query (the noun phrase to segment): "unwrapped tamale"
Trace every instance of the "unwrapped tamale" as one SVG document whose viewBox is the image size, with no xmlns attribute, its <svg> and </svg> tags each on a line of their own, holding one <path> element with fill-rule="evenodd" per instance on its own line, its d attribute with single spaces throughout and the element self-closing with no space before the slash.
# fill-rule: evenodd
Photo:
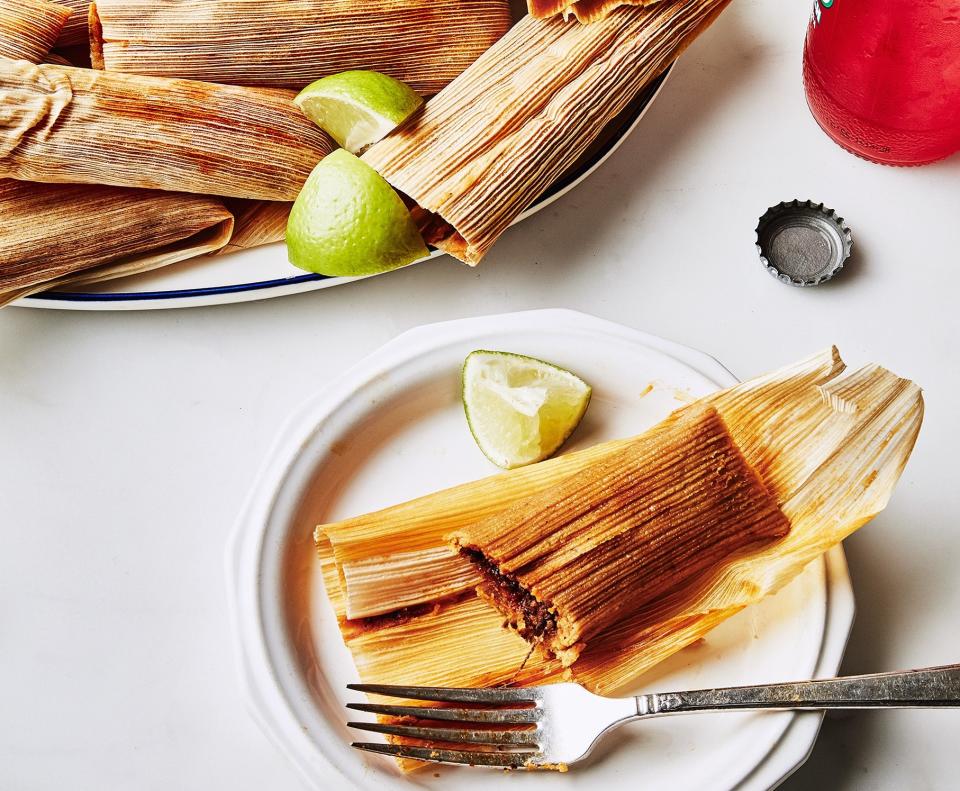
<svg viewBox="0 0 960 791">
<path fill-rule="evenodd" d="M 330 138 L 291 104 L 289 92 L 124 74 L 0 59 L 0 102 L 7 110 L 0 122 L 0 176 L 29 181 L 102 184 L 272 200 L 293 200 L 316 163 L 335 146 Z"/>
<path fill-rule="evenodd" d="M 725 7 L 729 0 L 678 0 L 645 8 L 622 7 L 595 24 L 583 25 L 556 17 L 545 20 L 526 16 L 450 85 L 427 103 L 423 112 L 370 149 L 361 157 L 418 206 L 418 218 L 426 241 L 473 265 L 479 261 L 505 229 L 584 151 L 606 126 L 646 85 L 656 78 Z"/>
<path fill-rule="evenodd" d="M 743 457 L 715 409 L 708 406 L 671 417 L 610 458 L 508 511 L 451 534 L 447 539 L 478 567 L 484 579 L 477 592 L 506 616 L 507 622 L 529 641 L 546 649 L 566 666 L 573 663 L 590 637 L 634 614 L 659 597 L 712 572 L 744 550 L 752 549 L 788 534 L 790 524 Z"/>
<path fill-rule="evenodd" d="M 506 32 L 511 23 L 510 0 L 234 0 L 100 0 L 94 5 L 91 28 L 94 66 L 111 70 L 246 85 L 300 89 L 318 78 L 350 69 L 372 69 L 402 80 L 424 96 L 434 94 L 450 82 Z"/>
<path fill-rule="evenodd" d="M 29 60 L 34 63 L 42 61 L 56 42 L 64 25 L 71 16 L 71 10 L 68 6 L 45 0 L 0 0 L 0 57 Z"/>
</svg>

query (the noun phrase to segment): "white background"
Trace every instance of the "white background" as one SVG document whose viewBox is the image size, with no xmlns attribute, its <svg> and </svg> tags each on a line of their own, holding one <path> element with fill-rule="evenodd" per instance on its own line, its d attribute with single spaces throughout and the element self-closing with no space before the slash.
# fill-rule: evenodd
<svg viewBox="0 0 960 791">
<path fill-rule="evenodd" d="M 294 407 L 365 354 L 409 327 L 432 321 L 536 307 L 573 307 L 705 350 L 746 378 L 835 342 L 852 366 L 876 360 L 924 385 L 928 414 L 914 456 L 887 511 L 846 543 L 859 609 L 843 671 L 866 672 L 960 661 L 960 487 L 956 471 L 960 438 L 957 271 L 960 266 L 960 157 L 924 169 L 893 169 L 867 164 L 837 149 L 817 128 L 804 105 L 799 65 L 809 3 L 738 0 L 691 49 L 633 137 L 586 184 L 505 236 L 476 271 L 444 258 L 373 280 L 280 300 L 187 311 L 101 314 L 5 309 L 0 317 L 0 789 L 300 789 L 298 778 L 252 723 L 240 698 L 226 615 L 224 549 L 237 509 L 274 434 Z M 786 789 L 942 789 L 956 787 L 958 711 L 867 713 L 828 718 L 810 761 L 785 785 Z M 784 286 L 762 271 L 752 243 L 756 219 L 768 205 L 793 197 L 821 199 L 847 217 L 856 237 L 854 262 L 831 284 L 807 291 Z"/>
</svg>

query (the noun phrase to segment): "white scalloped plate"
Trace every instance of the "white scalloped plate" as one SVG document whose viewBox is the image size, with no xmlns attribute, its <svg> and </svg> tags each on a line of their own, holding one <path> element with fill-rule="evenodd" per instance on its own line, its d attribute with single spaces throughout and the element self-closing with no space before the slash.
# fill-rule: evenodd
<svg viewBox="0 0 960 791">
<path fill-rule="evenodd" d="M 315 788 L 411 789 L 567 789 L 584 782 L 611 791 L 652 783 L 676 791 L 700 789 L 766 789 L 775 786 L 806 759 L 822 722 L 820 713 L 720 713 L 647 721 L 626 726 L 604 742 L 590 762 L 567 773 L 502 773 L 448 766 L 403 777 L 389 760 L 352 751 L 346 722 L 346 684 L 358 678 L 325 596 L 311 536 L 315 524 L 364 512 L 496 472 L 477 449 L 465 425 L 458 393 L 459 368 L 467 352 L 479 348 L 509 350 L 543 358 L 575 371 L 595 386 L 591 406 L 569 449 L 644 430 L 686 399 L 735 383 L 734 376 L 706 354 L 570 310 L 547 310 L 477 318 L 425 326 L 405 333 L 372 354 L 301 408 L 283 429 L 244 505 L 228 555 L 228 584 L 245 694 L 262 727 Z M 836 674 L 853 618 L 853 599 L 842 548 L 837 548 L 779 593 L 711 631 L 704 643 L 687 649 L 638 680 L 637 690 L 664 690 L 788 680 Z"/>
</svg>

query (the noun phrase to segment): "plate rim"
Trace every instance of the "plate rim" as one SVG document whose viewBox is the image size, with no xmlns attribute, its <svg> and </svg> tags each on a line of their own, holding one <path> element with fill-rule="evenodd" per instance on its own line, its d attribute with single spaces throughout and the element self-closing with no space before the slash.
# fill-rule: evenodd
<svg viewBox="0 0 960 791">
<path fill-rule="evenodd" d="M 130 292 L 71 292 L 55 291 L 32 294 L 12 302 L 13 306 L 39 309 L 107 311 L 163 309 L 217 305 L 261 300 L 333 287 L 378 276 L 374 275 L 355 277 L 332 277 L 311 273 L 231 285 Z M 568 183 L 555 190 L 553 185 L 511 223 L 511 227 L 538 213 L 580 185 L 605 163 L 633 133 L 659 95 L 674 70 L 676 59 L 646 88 L 651 93 L 621 134 L 615 137 Z M 434 250 L 426 257 L 407 266 L 412 266 L 445 254 L 442 250 Z"/>
<path fill-rule="evenodd" d="M 317 787 L 317 766 L 346 782 L 350 781 L 301 731 L 294 735 L 302 745 L 293 744 L 290 727 L 279 719 L 277 706 L 295 722 L 270 658 L 266 642 L 259 578 L 269 515 L 275 504 L 285 478 L 299 458 L 299 450 L 331 414 L 361 387 L 392 369 L 464 337 L 465 331 L 481 332 L 492 327 L 516 331 L 551 328 L 592 330 L 625 338 L 666 354 L 712 381 L 735 383 L 738 379 L 720 362 L 707 353 L 617 323 L 568 309 L 538 309 L 432 323 L 411 328 L 371 352 L 298 407 L 283 425 L 267 453 L 244 502 L 226 548 L 226 576 L 231 628 L 242 690 L 249 711 L 266 735 L 312 787 Z M 825 586 L 824 623 L 814 676 L 823 677 L 837 674 L 853 622 L 856 605 L 842 544 L 833 548 L 822 560 Z M 766 754 L 730 787 L 739 791 L 757 791 L 775 788 L 804 763 L 814 746 L 823 717 L 823 712 L 794 712 Z"/>
</svg>

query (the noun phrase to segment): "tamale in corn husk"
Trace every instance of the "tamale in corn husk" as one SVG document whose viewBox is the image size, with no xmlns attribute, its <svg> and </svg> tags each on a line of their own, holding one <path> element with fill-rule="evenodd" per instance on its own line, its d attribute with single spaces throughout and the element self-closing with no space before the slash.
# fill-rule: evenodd
<svg viewBox="0 0 960 791">
<path fill-rule="evenodd" d="M 329 137 L 291 105 L 289 92 L 113 73 L 0 59 L 0 103 L 11 109 L 0 122 L 0 176 L 39 182 L 90 183 L 272 200 L 293 200 L 315 164 L 334 147 Z"/>
<path fill-rule="evenodd" d="M 243 200 L 231 199 L 226 202 L 235 219 L 234 231 L 229 244 L 219 251 L 223 253 L 235 252 L 285 240 L 287 221 L 293 204 L 288 202 Z"/>
<path fill-rule="evenodd" d="M 592 636 L 623 621 L 695 577 L 703 577 L 743 551 L 755 549 L 787 534 L 790 526 L 756 474 L 747 464 L 713 406 L 681 411 L 645 433 L 620 452 L 512 509 L 449 535 L 448 540 L 481 571 L 484 580 L 476 592 L 504 614 L 508 623 L 529 641 L 571 666 Z"/>
<path fill-rule="evenodd" d="M 240 0 L 99 0 L 93 8 L 91 28 L 94 66 L 109 70 L 246 85 L 300 89 L 318 78 L 350 69 L 372 69 L 402 80 L 424 96 L 434 94 L 450 82 L 506 32 L 512 22 L 509 0 Z"/>
<path fill-rule="evenodd" d="M 71 9 L 72 13 L 64 25 L 56 42 L 57 48 L 82 46 L 88 50 L 90 45 L 88 29 L 88 19 L 90 4 L 90 0 L 56 0 L 61 4 Z"/>
<path fill-rule="evenodd" d="M 94 185 L 28 183 L 11 179 L 0 180 L 0 305 L 37 291 L 74 282 L 95 280 L 154 268 L 216 250 L 228 240 L 234 220 L 219 199 L 200 196 Z M 0 51 L 12 40 L 12 28 L 0 32 Z M 46 41 L 54 39 L 58 20 L 51 17 Z M 31 57 L 44 57 L 50 62 L 59 59 L 55 53 L 36 53 Z M 23 14 L 30 14 L 30 2 L 20 7 Z"/>
<path fill-rule="evenodd" d="M 0 213 L 3 231 L 0 235 L 0 305 L 36 291 L 77 282 L 89 282 L 155 268 L 219 249 L 229 240 L 234 218 L 219 199 L 204 196 L 94 185 L 40 184 L 0 179 Z"/>
<path fill-rule="evenodd" d="M 589 146 L 594 138 L 648 83 L 655 79 L 722 10 L 729 0 L 679 0 L 643 8 L 620 8 L 596 24 L 582 25 L 555 17 L 544 20 L 526 16 L 457 79 L 427 103 L 423 112 L 367 151 L 362 158 L 382 174 L 389 183 L 415 203 L 425 240 L 470 264 L 477 264 L 504 230 Z"/>
<path fill-rule="evenodd" d="M 470 592 L 477 579 L 464 574 L 464 559 L 447 547 L 446 561 L 440 560 L 445 534 L 465 530 L 494 514 L 523 507 L 529 499 L 614 456 L 641 439 L 621 440 L 451 489 L 369 515 L 317 528 L 316 536 L 325 582 L 363 681 L 476 686 L 495 678 L 522 684 L 551 682 L 569 676 L 596 692 L 609 695 L 635 682 L 639 674 L 704 636 L 721 622 L 786 585 L 809 564 L 884 508 L 911 452 L 922 422 L 923 404 L 918 386 L 874 365 L 846 376 L 835 349 L 788 367 L 706 397 L 680 410 L 677 417 L 708 406 L 717 410 L 738 449 L 791 524 L 786 537 L 750 548 L 593 635 L 575 662 L 563 672 L 559 663 L 535 654 L 524 664 L 530 646 L 513 630 L 502 628 L 502 615 Z M 410 572 L 420 553 L 429 560 L 430 573 L 420 577 Z M 379 599 L 367 576 L 378 566 L 383 593 Z M 492 658 L 481 667 L 465 661 L 464 654 Z M 349 618 L 348 603 L 375 616 Z M 397 610 L 389 601 L 418 603 Z M 456 641 L 443 628 L 457 624 Z"/>
<path fill-rule="evenodd" d="M 41 61 L 53 47 L 63 27 L 71 15 L 71 9 L 65 5 L 44 0 L 0 0 L 0 57 L 28 60 L 35 63 Z"/>
</svg>

